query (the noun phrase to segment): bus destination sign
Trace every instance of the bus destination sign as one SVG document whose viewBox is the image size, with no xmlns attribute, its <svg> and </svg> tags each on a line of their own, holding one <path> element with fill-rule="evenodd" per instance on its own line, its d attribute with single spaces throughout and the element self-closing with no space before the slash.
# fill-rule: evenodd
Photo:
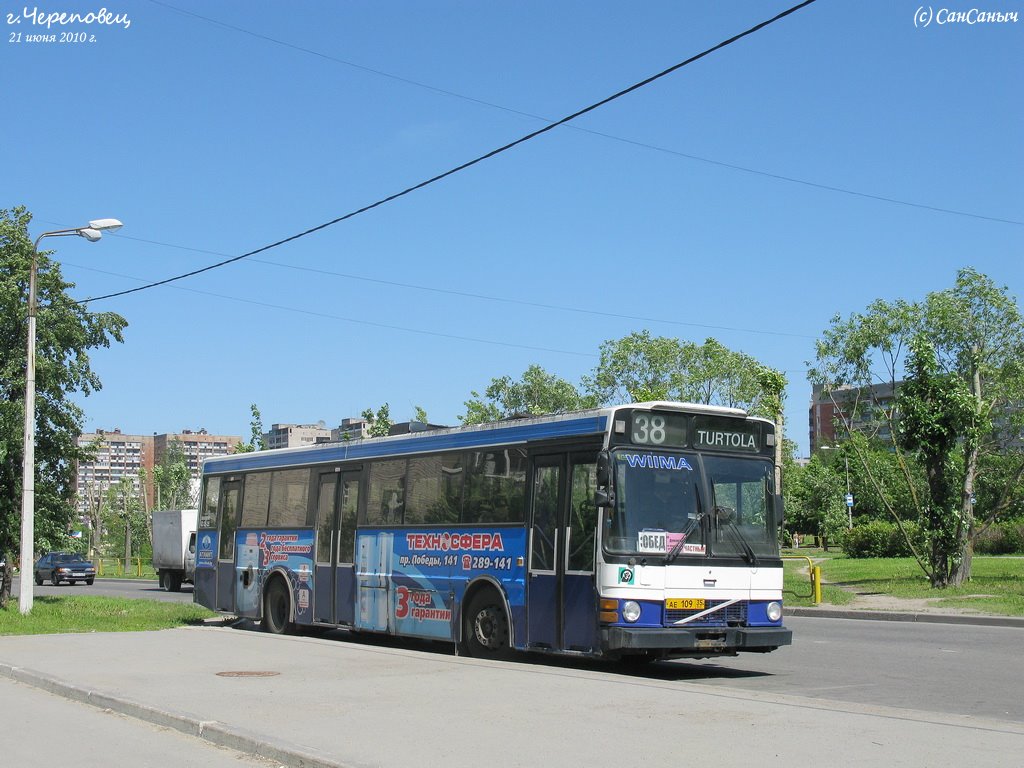
<svg viewBox="0 0 1024 768">
<path fill-rule="evenodd" d="M 759 424 L 729 419 L 710 417 L 698 417 L 695 421 L 694 427 L 693 444 L 695 449 L 704 449 L 758 453 L 761 448 L 761 429 Z"/>
</svg>

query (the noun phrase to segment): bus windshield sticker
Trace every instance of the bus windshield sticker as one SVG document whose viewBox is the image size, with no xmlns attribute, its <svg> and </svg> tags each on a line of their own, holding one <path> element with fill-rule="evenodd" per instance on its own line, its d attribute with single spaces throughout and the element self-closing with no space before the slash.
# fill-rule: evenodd
<svg viewBox="0 0 1024 768">
<path fill-rule="evenodd" d="M 679 553 L 685 555 L 706 555 L 706 547 L 702 544 L 685 543 L 685 534 L 679 533 L 672 533 L 661 530 L 643 530 L 638 533 L 637 553 L 663 554 L 672 550 L 678 545 L 682 543 Z"/>
<path fill-rule="evenodd" d="M 641 553 L 663 553 L 667 551 L 667 532 L 661 531 L 643 530 L 638 533 L 638 540 L 637 551 Z"/>
</svg>

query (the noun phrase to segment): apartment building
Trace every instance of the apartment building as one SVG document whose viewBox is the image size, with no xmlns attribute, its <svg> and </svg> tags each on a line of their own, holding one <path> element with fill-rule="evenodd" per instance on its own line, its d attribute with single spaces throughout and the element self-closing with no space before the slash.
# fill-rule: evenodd
<svg viewBox="0 0 1024 768">
<path fill-rule="evenodd" d="M 184 454 L 192 479 L 198 481 L 203 461 L 209 457 L 231 454 L 242 440 L 241 436 L 211 435 L 205 430 L 184 430 L 180 433 L 141 435 L 123 434 L 120 429 L 108 430 L 99 429 L 92 433 L 79 436 L 77 444 L 81 447 L 95 446 L 95 458 L 78 464 L 76 481 L 77 507 L 82 513 L 95 506 L 106 490 L 126 476 L 131 478 L 136 492 L 145 491 L 147 499 L 153 500 L 153 467 L 159 464 L 173 443 L 179 445 Z M 140 477 L 141 469 L 146 472 L 146 488 L 142 488 Z"/>
<path fill-rule="evenodd" d="M 98 429 L 93 433 L 78 436 L 77 444 L 81 448 L 93 446 L 95 459 L 78 463 L 76 474 L 77 507 L 81 513 L 96 507 L 106 490 L 126 477 L 131 478 L 136 492 L 141 491 L 140 471 L 145 470 L 148 478 L 152 478 L 153 458 L 153 437 L 144 435 L 123 434 L 120 429 L 108 430 Z"/>
<path fill-rule="evenodd" d="M 184 430 L 180 433 L 172 434 L 154 435 L 154 464 L 159 465 L 169 448 L 174 444 L 179 445 L 183 453 L 191 475 L 195 479 L 199 478 L 203 462 L 208 458 L 230 454 L 234 452 L 236 446 L 242 442 L 242 438 L 238 436 L 210 435 L 204 428 L 197 431 Z"/>
<path fill-rule="evenodd" d="M 364 418 L 345 418 L 341 422 L 338 428 L 331 430 L 331 442 L 338 442 L 346 440 L 360 439 L 369 436 L 369 424 Z"/>
<path fill-rule="evenodd" d="M 884 441 L 890 439 L 890 427 L 882 413 L 892 408 L 895 398 L 894 384 L 886 383 L 865 387 L 840 387 L 828 395 L 819 384 L 813 387 L 811 403 L 809 409 L 809 432 L 811 454 L 822 446 L 833 445 L 845 437 L 843 423 L 848 421 L 853 431 L 870 431 Z"/>
<path fill-rule="evenodd" d="M 270 430 L 263 434 L 264 448 L 271 449 L 309 446 L 318 443 L 331 441 L 332 430 L 327 428 L 322 420 L 317 424 L 310 425 L 292 424 L 273 424 Z"/>
</svg>

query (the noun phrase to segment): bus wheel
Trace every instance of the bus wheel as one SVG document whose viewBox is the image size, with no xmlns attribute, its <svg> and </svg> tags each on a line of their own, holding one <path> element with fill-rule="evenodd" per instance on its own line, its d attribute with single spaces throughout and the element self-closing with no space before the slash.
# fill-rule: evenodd
<svg viewBox="0 0 1024 768">
<path fill-rule="evenodd" d="M 166 591 L 171 591 L 170 584 L 170 575 L 169 571 L 165 570 L 161 570 L 160 575 L 160 586 Z"/>
<path fill-rule="evenodd" d="M 508 657 L 510 649 L 508 619 L 499 597 L 493 590 L 486 590 L 476 594 L 464 615 L 464 632 L 465 644 L 470 656 L 480 658 L 504 659 Z"/>
<path fill-rule="evenodd" d="M 281 578 L 273 578 L 264 590 L 262 625 L 265 631 L 275 634 L 283 634 L 289 629 L 289 610 L 290 606 L 288 593 Z"/>
</svg>

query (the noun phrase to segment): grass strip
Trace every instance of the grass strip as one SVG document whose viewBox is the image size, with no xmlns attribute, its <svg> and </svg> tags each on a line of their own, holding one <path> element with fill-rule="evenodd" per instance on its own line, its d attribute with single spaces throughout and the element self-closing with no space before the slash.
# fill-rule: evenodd
<svg viewBox="0 0 1024 768">
<path fill-rule="evenodd" d="M 824 581 L 834 583 L 849 591 L 865 594 L 873 593 L 908 599 L 928 599 L 935 606 L 970 610 L 1008 616 L 1024 616 L 1024 557 L 975 557 L 972 562 L 971 579 L 962 586 L 933 589 L 922 570 L 912 558 L 831 558 L 821 561 Z"/>
<path fill-rule="evenodd" d="M 0 635 L 144 631 L 164 629 L 198 624 L 216 614 L 200 606 L 141 599 L 131 599 L 94 596 L 40 596 L 35 598 L 32 611 L 25 617 L 19 612 L 17 600 L 12 598 L 5 610 L 0 610 Z"/>
</svg>

